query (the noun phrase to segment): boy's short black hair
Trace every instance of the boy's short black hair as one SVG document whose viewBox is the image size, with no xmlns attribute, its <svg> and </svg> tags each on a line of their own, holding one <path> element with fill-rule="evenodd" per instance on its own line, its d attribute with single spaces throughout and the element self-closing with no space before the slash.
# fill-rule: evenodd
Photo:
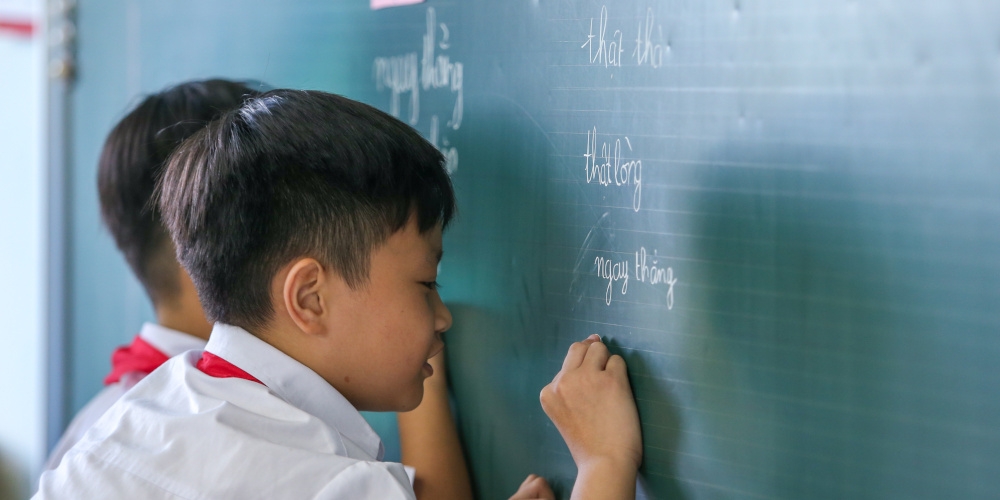
<svg viewBox="0 0 1000 500">
<path fill-rule="evenodd" d="M 367 284 L 371 253 L 393 233 L 404 227 L 414 212 L 422 233 L 439 223 L 446 227 L 455 211 L 455 195 L 440 152 L 410 127 L 382 111 L 343 97 L 318 91 L 274 90 L 245 102 L 184 142 L 171 157 L 160 187 L 159 204 L 181 263 L 191 275 L 208 318 L 252 330 L 266 325 L 272 317 L 270 282 L 281 267 L 299 257 L 315 257 L 355 288 Z"/>
<path fill-rule="evenodd" d="M 113 128 L 106 140 L 99 160 L 97 180 L 102 218 L 132 270 L 143 285 L 154 304 L 174 297 L 180 288 L 177 279 L 178 266 L 169 236 L 162 224 L 159 210 L 152 198 L 158 180 L 170 154 L 181 142 L 226 111 L 236 108 L 248 97 L 259 94 L 242 83 L 218 79 L 183 83 L 146 97 Z"/>
</svg>

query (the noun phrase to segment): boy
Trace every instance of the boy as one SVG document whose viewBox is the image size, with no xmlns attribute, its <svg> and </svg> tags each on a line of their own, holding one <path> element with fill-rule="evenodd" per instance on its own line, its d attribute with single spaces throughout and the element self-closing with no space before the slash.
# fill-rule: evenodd
<svg viewBox="0 0 1000 500">
<path fill-rule="evenodd" d="M 414 498 L 400 465 L 381 462 L 381 442 L 359 415 L 357 410 L 404 411 L 415 408 L 423 398 L 424 380 L 435 372 L 428 361 L 443 349 L 441 334 L 451 326 L 451 317 L 436 291 L 437 268 L 442 254 L 442 232 L 454 212 L 454 195 L 439 152 L 406 125 L 371 107 L 322 92 L 278 90 L 250 100 L 193 136 L 173 154 L 161 185 L 159 204 L 183 265 L 189 271 L 209 318 L 217 321 L 205 351 L 187 353 L 168 362 L 125 395 L 66 456 L 58 469 L 43 476 L 39 499 L 67 494 L 107 498 Z M 543 407 L 566 440 L 579 469 L 574 498 L 625 498 L 632 496 L 641 453 L 638 419 L 622 359 L 609 353 L 597 337 L 572 345 L 560 372 L 541 394 Z M 553 498 L 543 480 L 530 476 L 513 498 Z"/>
<path fill-rule="evenodd" d="M 141 379 L 169 358 L 189 350 L 203 349 L 211 331 L 190 278 L 177 262 L 169 235 L 162 225 L 158 208 L 151 201 L 156 182 L 170 153 L 185 139 L 224 112 L 237 107 L 247 98 L 259 94 L 241 83 L 217 79 L 184 83 L 147 97 L 117 124 L 106 139 L 98 164 L 98 187 L 102 219 L 153 304 L 157 322 L 144 324 L 131 345 L 118 348 L 112 357 L 112 372 L 104 379 L 105 387 L 75 417 L 51 453 L 45 465 L 45 470 L 55 469 L 63 456 L 108 408 Z"/>
</svg>

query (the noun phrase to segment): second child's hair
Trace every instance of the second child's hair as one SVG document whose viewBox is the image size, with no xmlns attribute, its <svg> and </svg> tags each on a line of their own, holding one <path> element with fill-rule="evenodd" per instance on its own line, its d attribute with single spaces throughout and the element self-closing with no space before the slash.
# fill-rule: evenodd
<svg viewBox="0 0 1000 500">
<path fill-rule="evenodd" d="M 259 94 L 242 83 L 216 79 L 180 84 L 145 98 L 117 124 L 106 139 L 99 161 L 97 179 L 102 219 L 133 272 L 143 285 L 155 305 L 176 295 L 180 286 L 177 279 L 179 269 L 169 235 L 162 224 L 159 211 L 152 199 L 157 181 L 171 152 L 186 138 L 226 111 L 236 108 L 249 96 Z"/>
<path fill-rule="evenodd" d="M 414 213 L 421 233 L 440 223 L 446 227 L 455 210 L 454 193 L 440 152 L 406 124 L 374 108 L 339 96 L 317 91 L 275 90 L 250 100 L 237 110 L 231 111 L 183 143 L 171 157 L 160 186 L 159 205 L 181 263 L 191 275 L 208 318 L 252 330 L 266 325 L 273 316 L 269 284 L 280 268 L 298 257 L 313 257 L 337 273 L 354 289 L 367 285 L 371 253 L 391 235 L 404 227 Z"/>
</svg>

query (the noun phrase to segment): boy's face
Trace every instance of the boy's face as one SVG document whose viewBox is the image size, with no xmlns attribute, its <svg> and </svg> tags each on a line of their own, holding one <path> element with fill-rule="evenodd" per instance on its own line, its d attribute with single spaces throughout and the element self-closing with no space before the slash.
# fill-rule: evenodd
<svg viewBox="0 0 1000 500">
<path fill-rule="evenodd" d="M 340 332 L 332 338 L 328 359 L 333 361 L 320 374 L 360 410 L 385 411 L 407 411 L 416 407 L 422 399 L 424 379 L 432 374 L 428 360 L 443 349 L 441 334 L 451 326 L 452 318 L 436 289 L 437 269 L 442 253 L 442 229 L 439 224 L 425 233 L 420 233 L 415 219 L 412 215 L 406 226 L 389 237 L 388 241 L 372 253 L 368 285 L 347 292 L 347 299 L 333 305 L 335 314 L 327 315 L 328 329 Z M 334 282 L 340 278 L 329 276 Z"/>
</svg>

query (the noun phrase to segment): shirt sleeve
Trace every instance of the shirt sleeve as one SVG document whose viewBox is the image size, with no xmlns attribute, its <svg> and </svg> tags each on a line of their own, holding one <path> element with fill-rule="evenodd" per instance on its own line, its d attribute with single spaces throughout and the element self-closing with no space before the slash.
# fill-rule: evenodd
<svg viewBox="0 0 1000 500">
<path fill-rule="evenodd" d="M 121 383 L 116 383 L 103 389 L 76 415 L 50 454 L 44 466 L 43 471 L 53 470 L 58 466 L 62 458 L 84 435 L 105 412 L 124 394 L 128 387 Z"/>
<path fill-rule="evenodd" d="M 318 500 L 339 500 L 346 499 L 369 500 L 415 500 L 415 495 L 402 465 L 397 463 L 360 461 L 339 472 L 314 498 Z"/>
<path fill-rule="evenodd" d="M 160 499 L 179 499 L 195 498 L 196 492 L 189 491 L 184 494 L 178 494 L 112 465 L 97 459 L 91 454 L 71 450 L 56 469 L 45 472 L 41 475 L 39 489 L 31 500 L 98 499 L 109 500 Z"/>
</svg>

